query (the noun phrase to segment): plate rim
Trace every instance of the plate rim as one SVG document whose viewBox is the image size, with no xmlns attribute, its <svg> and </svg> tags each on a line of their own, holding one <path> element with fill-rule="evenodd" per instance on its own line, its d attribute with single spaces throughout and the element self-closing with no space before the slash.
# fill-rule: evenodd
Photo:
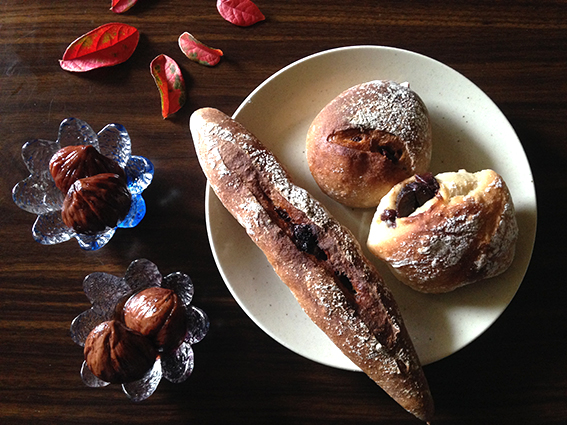
<svg viewBox="0 0 567 425">
<path fill-rule="evenodd" d="M 251 99 L 267 85 L 284 73 L 302 63 L 327 54 L 335 54 L 341 51 L 360 49 L 368 49 L 408 54 L 433 63 L 455 73 L 472 85 L 501 113 L 509 129 L 516 137 L 522 155 L 525 160 L 531 183 L 530 198 L 533 198 L 533 220 L 530 232 L 531 236 L 526 242 L 529 246 L 529 254 L 521 278 L 509 300 L 499 313 L 487 324 L 485 328 L 465 343 L 443 356 L 425 364 L 430 364 L 444 359 L 458 352 L 472 343 L 487 331 L 502 315 L 513 300 L 522 284 L 529 267 L 533 253 L 537 231 L 537 224 L 538 211 L 536 187 L 530 163 L 524 148 L 515 130 L 508 119 L 493 100 L 479 87 L 470 79 L 451 67 L 435 59 L 420 53 L 396 47 L 366 44 L 345 46 L 320 51 L 301 58 L 287 65 L 274 73 L 264 80 L 244 98 L 233 114 L 232 118 L 237 119 L 242 110 L 250 103 Z M 317 358 L 298 352 L 291 347 L 278 335 L 273 332 L 251 313 L 227 277 L 214 244 L 210 216 L 210 209 L 211 196 L 216 196 L 207 180 L 205 191 L 205 213 L 207 234 L 212 253 L 219 272 L 227 288 L 239 306 L 253 322 L 257 326 L 274 340 L 296 354 L 321 364 L 345 370 L 360 371 L 359 367 L 338 366 Z"/>
</svg>

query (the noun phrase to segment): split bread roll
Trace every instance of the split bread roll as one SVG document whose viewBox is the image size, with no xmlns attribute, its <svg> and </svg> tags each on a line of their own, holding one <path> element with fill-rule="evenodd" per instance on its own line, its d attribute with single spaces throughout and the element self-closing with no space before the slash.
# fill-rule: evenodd
<svg viewBox="0 0 567 425">
<path fill-rule="evenodd" d="M 491 169 L 472 173 L 461 170 L 435 175 L 427 174 L 414 176 L 396 185 L 380 202 L 371 224 L 367 244 L 370 251 L 387 264 L 398 279 L 419 292 L 438 293 L 448 292 L 465 285 L 503 273 L 510 265 L 514 257 L 518 231 L 513 202 L 509 191 L 502 177 Z"/>
<path fill-rule="evenodd" d="M 347 206 L 359 208 L 375 208 L 386 193 L 397 183 L 415 174 L 427 171 L 430 163 L 432 148 L 431 126 L 426 106 L 419 96 L 405 83 L 400 84 L 387 80 L 376 80 L 354 86 L 341 93 L 322 109 L 311 124 L 306 137 L 306 154 L 311 173 L 322 191 L 335 200 Z"/>
<path fill-rule="evenodd" d="M 206 108 L 194 111 L 189 122 L 198 158 L 211 187 L 224 205 L 245 229 L 249 236 L 264 253 L 280 278 L 289 288 L 305 312 L 347 356 L 404 408 L 424 421 L 430 420 L 433 413 L 433 403 L 428 384 L 396 303 L 376 269 L 363 255 L 359 244 L 351 233 L 334 219 L 323 206 L 306 191 L 291 182 L 287 173 L 271 152 L 262 145 L 260 141 L 240 124 L 216 109 Z"/>
</svg>

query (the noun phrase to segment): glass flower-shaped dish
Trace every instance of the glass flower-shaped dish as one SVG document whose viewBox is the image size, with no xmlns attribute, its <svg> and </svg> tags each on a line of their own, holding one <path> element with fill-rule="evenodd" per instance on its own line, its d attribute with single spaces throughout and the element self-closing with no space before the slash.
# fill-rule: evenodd
<svg viewBox="0 0 567 425">
<path fill-rule="evenodd" d="M 12 191 L 13 200 L 18 206 L 27 211 L 38 215 L 32 227 L 32 234 L 35 240 L 42 244 L 49 245 L 64 242 L 75 236 L 81 248 L 87 250 L 96 250 L 105 245 L 113 236 L 117 227 L 128 228 L 136 226 L 145 215 L 146 206 L 141 194 L 151 183 L 154 173 L 154 166 L 147 158 L 131 155 L 131 140 L 125 128 L 118 124 L 108 124 L 98 134 L 85 122 L 75 118 L 67 118 L 60 123 L 57 141 L 37 139 L 26 142 L 22 148 L 22 157 L 30 173 L 28 177 L 15 185 Z M 95 234 L 78 234 L 64 223 L 61 217 L 64 195 L 56 186 L 49 169 L 49 162 L 53 155 L 63 147 L 74 145 L 93 145 L 102 155 L 114 160 L 124 169 L 131 198 L 131 205 L 126 217 L 113 228 L 108 227 L 104 230 Z"/>
<path fill-rule="evenodd" d="M 181 383 L 189 377 L 194 367 L 194 356 L 192 346 L 204 338 L 209 328 L 209 319 L 204 311 L 190 304 L 194 293 L 194 287 L 191 280 L 187 275 L 177 272 L 163 277 L 154 263 L 144 259 L 138 259 L 131 263 L 122 279 L 106 273 L 96 272 L 85 277 L 83 284 L 84 291 L 93 306 L 76 317 L 71 324 L 71 336 L 74 342 L 83 347 L 91 331 L 103 322 L 111 320 L 122 315 L 121 311 L 126 301 L 147 288 L 159 287 L 173 290 L 180 301 L 186 317 L 186 329 L 185 336 L 177 347 L 169 350 L 159 350 L 155 361 L 152 366 L 141 379 L 121 384 L 124 392 L 132 401 L 141 401 L 151 396 L 157 387 L 162 377 L 173 383 Z M 110 384 L 92 374 L 84 360 L 80 373 L 85 385 L 92 387 L 102 387 Z"/>
</svg>

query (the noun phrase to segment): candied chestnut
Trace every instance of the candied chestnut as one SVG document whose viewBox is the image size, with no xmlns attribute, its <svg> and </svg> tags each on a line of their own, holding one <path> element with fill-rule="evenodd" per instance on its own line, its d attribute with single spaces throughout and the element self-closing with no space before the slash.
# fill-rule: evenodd
<svg viewBox="0 0 567 425">
<path fill-rule="evenodd" d="M 153 365 L 157 356 L 157 351 L 151 342 L 144 336 L 129 329 L 120 322 L 113 320 L 101 323 L 90 332 L 85 342 L 84 355 L 87 367 L 97 377 L 107 382 L 114 383 L 126 383 L 141 379 Z"/>
<path fill-rule="evenodd" d="M 152 340 L 157 347 L 164 350 L 176 349 L 185 337 L 187 330 L 186 313 L 178 297 L 173 290 L 160 287 L 150 287 L 136 294 L 129 299 L 124 306 L 123 311 L 124 323 L 130 328 L 146 336 Z"/>
<path fill-rule="evenodd" d="M 65 198 L 61 213 L 64 223 L 78 233 L 87 234 L 93 234 L 104 230 L 108 227 L 115 227 L 119 221 L 125 218 L 130 208 L 131 202 L 131 196 L 125 181 L 116 174 L 105 173 L 77 180 L 69 189 Z"/>
<path fill-rule="evenodd" d="M 81 178 L 90 177 L 98 174 L 107 173 L 115 174 L 125 180 L 126 179 L 124 171 L 116 161 L 103 155 L 92 145 L 79 145 L 75 146 L 68 146 L 61 149 L 54 154 L 49 163 L 49 168 L 56 185 L 65 195 L 73 183 Z"/>
</svg>

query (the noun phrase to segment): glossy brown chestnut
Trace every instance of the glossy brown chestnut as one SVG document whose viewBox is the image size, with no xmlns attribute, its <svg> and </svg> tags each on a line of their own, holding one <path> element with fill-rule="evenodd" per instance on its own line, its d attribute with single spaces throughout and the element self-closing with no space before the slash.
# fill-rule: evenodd
<svg viewBox="0 0 567 425">
<path fill-rule="evenodd" d="M 49 169 L 57 187 L 65 194 L 76 180 L 104 173 L 110 173 L 115 174 L 126 181 L 125 172 L 116 161 L 103 155 L 92 145 L 78 145 L 76 146 L 68 146 L 61 149 L 54 154 L 49 163 Z"/>
<path fill-rule="evenodd" d="M 146 289 L 131 297 L 126 303 L 123 310 L 124 323 L 130 328 L 150 338 L 158 348 L 165 350 L 175 349 L 183 340 L 187 331 L 185 310 L 181 304 L 175 292 L 169 289 L 158 287 L 152 287 Z"/>
<path fill-rule="evenodd" d="M 85 342 L 84 351 L 84 357 L 88 368 L 97 377 L 107 382 L 114 383 L 126 383 L 141 379 L 153 365 L 157 356 L 157 351 L 151 342 L 144 336 L 129 329 L 121 323 L 115 320 L 102 322 L 90 332 Z"/>
<path fill-rule="evenodd" d="M 108 227 L 115 227 L 119 221 L 125 218 L 130 208 L 131 202 L 131 196 L 125 181 L 117 174 L 105 173 L 77 180 L 69 189 L 65 198 L 61 213 L 64 223 L 69 227 L 73 228 L 77 233 L 88 234 L 93 234 L 104 230 Z"/>
</svg>

